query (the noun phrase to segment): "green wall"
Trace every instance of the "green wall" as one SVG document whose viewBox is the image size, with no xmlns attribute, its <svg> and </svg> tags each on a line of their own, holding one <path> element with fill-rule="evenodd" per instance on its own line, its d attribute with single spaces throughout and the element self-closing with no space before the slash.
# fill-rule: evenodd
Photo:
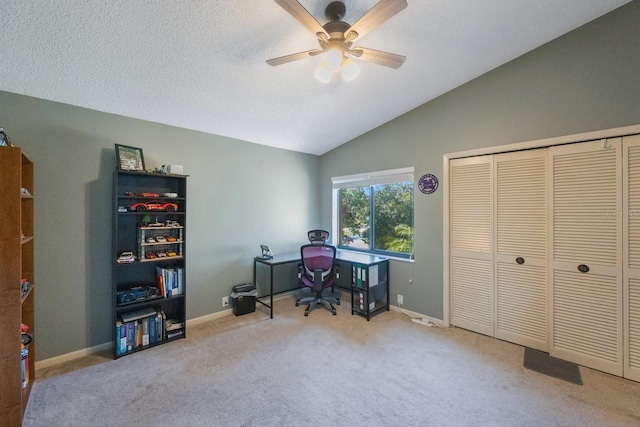
<svg viewBox="0 0 640 427">
<path fill-rule="evenodd" d="M 318 227 L 318 157 L 119 116 L 0 91 L 0 122 L 15 144 L 29 153 L 35 165 L 35 258 L 37 359 L 41 360 L 106 343 L 111 339 L 110 318 L 111 268 L 112 174 L 116 166 L 114 143 L 142 148 L 147 169 L 171 163 L 183 165 L 188 178 L 187 318 L 195 318 L 222 310 L 221 297 L 229 294 L 232 285 L 252 281 L 253 257 L 259 253 L 259 243 L 269 244 L 276 253 L 295 251 L 306 241 L 306 231 Z"/>
<path fill-rule="evenodd" d="M 182 164 L 189 175 L 188 241 L 188 319 L 221 311 L 221 297 L 228 294 L 232 285 L 252 280 L 252 257 L 258 253 L 258 244 L 267 242 L 277 254 L 297 250 L 310 228 L 331 226 L 331 177 L 369 171 L 415 166 L 417 176 L 434 172 L 441 181 L 444 153 L 636 124 L 640 124 L 640 1 L 635 1 L 434 100 L 320 157 L 285 151 L 223 137 L 137 120 L 0 91 L 0 122 L 15 143 L 27 151 L 35 162 L 36 289 L 37 359 L 41 360 L 102 344 L 110 340 L 111 183 L 115 162 L 114 143 L 142 147 L 148 169 L 169 163 Z M 392 304 L 397 293 L 404 294 L 405 308 L 437 318 L 443 318 L 442 261 L 442 189 L 431 195 L 416 194 L 415 227 L 416 238 L 415 263 L 391 261 Z"/>
<path fill-rule="evenodd" d="M 435 174 L 442 184 L 443 154 L 473 149 L 631 125 L 640 124 L 640 1 L 634 1 L 456 89 L 322 156 L 320 165 L 321 221 L 325 227 L 331 224 L 331 177 L 362 172 L 415 166 L 417 179 L 425 173 Z M 404 308 L 439 319 L 443 318 L 443 193 L 441 188 L 430 196 L 415 192 L 415 263 L 391 261 L 391 301 L 395 305 L 397 293 L 404 295 Z"/>
</svg>

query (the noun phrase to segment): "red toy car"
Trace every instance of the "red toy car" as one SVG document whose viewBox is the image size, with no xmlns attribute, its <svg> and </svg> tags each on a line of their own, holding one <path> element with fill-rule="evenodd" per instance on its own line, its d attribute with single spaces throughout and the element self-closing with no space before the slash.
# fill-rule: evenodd
<svg viewBox="0 0 640 427">
<path fill-rule="evenodd" d="M 178 207 L 177 203 L 170 202 L 166 202 L 158 200 L 151 200 L 153 201 L 141 202 L 132 204 L 129 209 L 133 211 L 143 212 L 148 210 L 149 211 L 161 211 L 172 212 L 177 211 Z"/>
</svg>

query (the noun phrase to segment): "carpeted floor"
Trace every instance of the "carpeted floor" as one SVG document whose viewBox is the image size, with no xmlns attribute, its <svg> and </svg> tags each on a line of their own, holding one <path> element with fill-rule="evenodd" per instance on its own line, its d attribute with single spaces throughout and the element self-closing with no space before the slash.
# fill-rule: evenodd
<svg viewBox="0 0 640 427">
<path fill-rule="evenodd" d="M 640 384 L 586 368 L 581 368 L 584 385 L 579 386 L 523 368 L 523 347 L 455 328 L 431 328 L 411 322 L 406 315 L 394 311 L 382 313 L 368 322 L 363 317 L 351 316 L 348 303 L 339 306 L 337 317 L 322 309 L 313 310 L 307 318 L 303 316 L 304 307 L 295 307 L 292 296 L 276 301 L 273 321 L 262 311 L 239 317 L 231 316 L 189 327 L 188 338 L 113 361 L 106 355 L 96 355 L 38 372 L 24 422 L 26 427 L 81 426 L 475 426 L 618 426 L 640 425 Z"/>
</svg>

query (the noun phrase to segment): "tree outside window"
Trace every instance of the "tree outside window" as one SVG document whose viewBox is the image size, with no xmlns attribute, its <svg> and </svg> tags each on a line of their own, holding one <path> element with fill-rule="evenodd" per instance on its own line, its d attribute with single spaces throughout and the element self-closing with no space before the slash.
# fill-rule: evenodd
<svg viewBox="0 0 640 427">
<path fill-rule="evenodd" d="M 339 246 L 346 248 L 396 256 L 409 257 L 413 252 L 413 219 L 414 203 L 413 196 L 414 192 L 412 181 L 382 184 L 343 188 L 339 188 Z"/>
</svg>

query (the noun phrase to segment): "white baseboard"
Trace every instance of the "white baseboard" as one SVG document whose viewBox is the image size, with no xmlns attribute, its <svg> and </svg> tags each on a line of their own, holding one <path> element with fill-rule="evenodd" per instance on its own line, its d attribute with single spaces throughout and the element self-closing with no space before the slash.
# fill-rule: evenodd
<svg viewBox="0 0 640 427">
<path fill-rule="evenodd" d="M 47 368 L 78 359 L 99 352 L 112 349 L 114 344 L 111 342 L 107 342 L 98 345 L 83 349 L 39 361 L 35 362 L 36 373 L 37 375 L 37 370 Z M 196 318 L 187 320 L 187 326 L 192 326 L 209 321 L 215 320 L 233 314 L 231 309 L 221 311 Z"/>
<path fill-rule="evenodd" d="M 54 366 L 71 361 L 102 351 L 108 350 L 112 348 L 112 342 L 106 342 L 98 345 L 83 349 L 61 355 L 40 361 L 35 361 L 36 375 L 38 370 Z"/>
<path fill-rule="evenodd" d="M 422 320 L 426 319 L 429 322 L 438 327 L 445 327 L 443 320 L 434 318 L 412 311 L 396 306 L 390 305 L 390 310 L 400 312 L 408 316 L 413 319 L 418 319 Z"/>
<path fill-rule="evenodd" d="M 83 349 L 35 362 L 36 374 L 38 369 L 42 369 L 47 368 L 71 361 L 102 351 L 113 349 L 113 342 L 107 342 L 98 345 Z M 216 320 L 233 314 L 231 309 L 227 309 L 218 312 L 187 320 L 187 326 L 194 326 L 202 323 Z M 292 294 L 300 291 L 300 289 L 295 289 L 274 296 L 274 300 L 276 300 L 288 297 Z"/>
</svg>

